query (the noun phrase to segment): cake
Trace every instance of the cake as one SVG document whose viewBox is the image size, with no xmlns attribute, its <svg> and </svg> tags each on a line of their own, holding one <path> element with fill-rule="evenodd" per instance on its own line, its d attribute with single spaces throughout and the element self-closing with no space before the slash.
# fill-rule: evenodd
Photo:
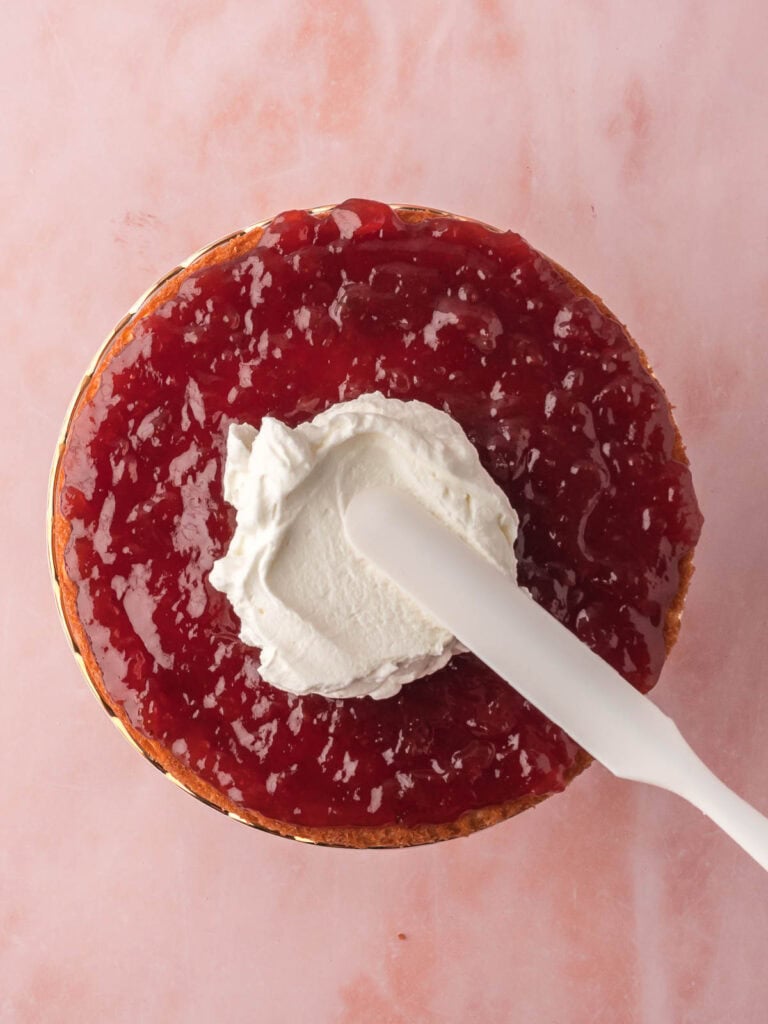
<svg viewBox="0 0 768 1024">
<path fill-rule="evenodd" d="M 351 200 L 335 207 L 287 213 L 212 245 L 162 280 L 116 328 L 81 386 L 66 422 L 52 475 L 50 552 L 55 586 L 66 629 L 91 685 L 117 724 L 150 760 L 190 793 L 247 824 L 301 840 L 356 848 L 409 846 L 463 835 L 513 816 L 566 787 L 591 761 L 586 753 L 469 652 L 387 700 L 292 697 L 259 678 L 259 651 L 241 642 L 236 614 L 207 578 L 234 532 L 234 510 L 224 501 L 221 482 L 227 426 L 240 418 L 256 425 L 269 414 L 293 427 L 333 404 L 370 392 L 430 403 L 458 420 L 519 516 L 518 581 L 542 605 L 644 693 L 654 685 L 677 633 L 701 522 L 684 448 L 668 402 L 641 349 L 597 296 L 518 235 L 436 210 Z"/>
</svg>

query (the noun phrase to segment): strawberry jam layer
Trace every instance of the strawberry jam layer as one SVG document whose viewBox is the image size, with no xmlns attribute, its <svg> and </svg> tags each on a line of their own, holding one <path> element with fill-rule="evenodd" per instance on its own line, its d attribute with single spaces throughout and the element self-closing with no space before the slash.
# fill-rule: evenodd
<svg viewBox="0 0 768 1024">
<path fill-rule="evenodd" d="M 643 692 L 655 683 L 665 657 L 664 626 L 680 584 L 681 565 L 697 542 L 701 519 L 667 402 L 622 328 L 520 236 L 446 218 L 407 222 L 381 203 L 349 201 L 323 217 L 295 211 L 278 216 L 248 251 L 189 273 L 170 299 L 135 320 L 129 341 L 102 360 L 98 388 L 71 421 L 59 508 L 73 528 L 65 554 L 66 570 L 78 589 L 77 609 L 107 689 L 138 730 L 166 746 L 184 764 L 239 805 L 289 823 L 344 826 L 449 822 L 467 810 L 564 788 L 579 748 L 469 653 L 386 701 L 290 697 L 259 679 L 259 651 L 240 642 L 238 618 L 207 578 L 214 561 L 225 552 L 234 529 L 233 512 L 221 495 L 226 432 L 232 420 L 258 425 L 265 414 L 295 425 L 333 404 L 376 389 L 391 397 L 422 400 L 448 412 L 461 424 L 519 515 L 519 579 L 535 599 Z"/>
</svg>

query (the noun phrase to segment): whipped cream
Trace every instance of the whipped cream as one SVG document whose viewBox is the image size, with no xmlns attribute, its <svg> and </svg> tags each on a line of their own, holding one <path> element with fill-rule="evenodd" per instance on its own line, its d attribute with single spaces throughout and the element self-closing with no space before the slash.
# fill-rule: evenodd
<svg viewBox="0 0 768 1024">
<path fill-rule="evenodd" d="M 425 615 L 407 595 L 353 549 L 346 537 L 342 514 L 357 491 L 378 486 L 398 487 L 416 497 L 440 520 L 501 570 L 514 576 L 517 518 L 507 498 L 480 464 L 478 453 L 459 425 L 449 415 L 417 400 L 404 402 L 373 393 L 336 405 L 293 430 L 274 418 L 264 418 L 259 431 L 247 424 L 229 425 L 223 495 L 237 510 L 237 527 L 226 556 L 215 563 L 210 576 L 213 586 L 227 595 L 241 622 L 241 640 L 262 649 L 260 673 L 265 681 L 294 694 L 318 693 L 333 698 L 366 696 L 384 698 L 396 694 L 404 684 L 442 668 L 454 654 L 464 650 L 455 637 Z"/>
</svg>

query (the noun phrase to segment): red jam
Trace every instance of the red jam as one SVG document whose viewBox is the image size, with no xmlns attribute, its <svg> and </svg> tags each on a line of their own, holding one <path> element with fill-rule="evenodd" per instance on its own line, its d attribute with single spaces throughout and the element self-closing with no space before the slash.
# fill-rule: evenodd
<svg viewBox="0 0 768 1024">
<path fill-rule="evenodd" d="M 226 550 L 234 528 L 234 512 L 222 499 L 222 475 L 227 427 L 234 420 L 258 425 L 267 413 L 293 426 L 339 401 L 376 390 L 393 397 L 422 400 L 447 411 L 462 425 L 519 515 L 519 580 L 536 599 L 642 691 L 654 685 L 665 658 L 664 619 L 678 591 L 681 562 L 697 542 L 701 523 L 688 468 L 675 456 L 676 436 L 667 401 L 620 326 L 574 290 L 558 270 L 517 235 L 441 217 L 408 225 L 385 205 L 354 199 L 322 218 L 295 211 L 277 217 L 249 253 L 197 272 L 162 307 L 137 322 L 133 340 L 106 365 L 98 392 L 70 426 L 60 509 L 73 525 L 65 566 L 78 587 L 78 611 L 109 691 L 141 733 L 160 741 L 195 772 L 240 805 L 286 822 L 318 826 L 449 822 L 466 810 L 563 788 L 579 748 L 472 655 L 457 656 L 444 670 L 407 686 L 390 700 L 294 698 L 260 681 L 258 650 L 240 643 L 238 621 L 226 599 L 207 580 L 211 566 Z"/>
</svg>

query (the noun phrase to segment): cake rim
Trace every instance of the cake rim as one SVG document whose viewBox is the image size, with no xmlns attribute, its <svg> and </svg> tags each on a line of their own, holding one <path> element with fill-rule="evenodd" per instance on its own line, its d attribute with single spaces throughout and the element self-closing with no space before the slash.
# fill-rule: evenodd
<svg viewBox="0 0 768 1024">
<path fill-rule="evenodd" d="M 49 479 L 46 523 L 48 563 L 59 617 L 74 657 L 92 692 L 123 736 L 159 771 L 186 792 L 208 806 L 248 826 L 273 835 L 315 845 L 352 849 L 397 849 L 431 844 L 473 834 L 522 813 L 556 794 L 526 795 L 497 804 L 466 811 L 451 822 L 435 824 L 362 826 L 305 826 L 285 822 L 240 806 L 188 768 L 162 742 L 149 738 L 133 726 L 121 705 L 110 697 L 77 611 L 77 584 L 67 576 L 64 554 L 71 532 L 69 521 L 60 510 L 60 499 L 63 483 L 63 459 L 73 422 L 99 389 L 101 377 L 111 361 L 133 340 L 133 328 L 176 293 L 185 280 L 205 267 L 224 262 L 252 249 L 275 218 L 271 217 L 249 227 L 236 230 L 201 248 L 163 275 L 136 300 L 98 348 L 69 403 L 55 447 Z M 665 396 L 676 439 L 671 457 L 687 466 L 689 462 L 681 434 L 673 415 L 673 407 L 638 343 L 608 306 L 569 271 L 540 250 L 536 249 L 562 276 L 577 296 L 590 299 L 602 314 L 617 324 L 637 353 L 643 367 Z M 678 636 L 684 603 L 694 568 L 692 548 L 680 561 L 680 584 L 663 623 L 665 654 L 668 658 Z M 479 225 L 497 234 L 505 230 L 468 216 L 416 204 L 385 203 L 409 224 L 440 217 Z M 563 791 L 592 763 L 593 758 L 580 749 L 564 780 Z M 317 217 L 326 217 L 340 204 L 331 204 L 301 210 Z"/>
</svg>

